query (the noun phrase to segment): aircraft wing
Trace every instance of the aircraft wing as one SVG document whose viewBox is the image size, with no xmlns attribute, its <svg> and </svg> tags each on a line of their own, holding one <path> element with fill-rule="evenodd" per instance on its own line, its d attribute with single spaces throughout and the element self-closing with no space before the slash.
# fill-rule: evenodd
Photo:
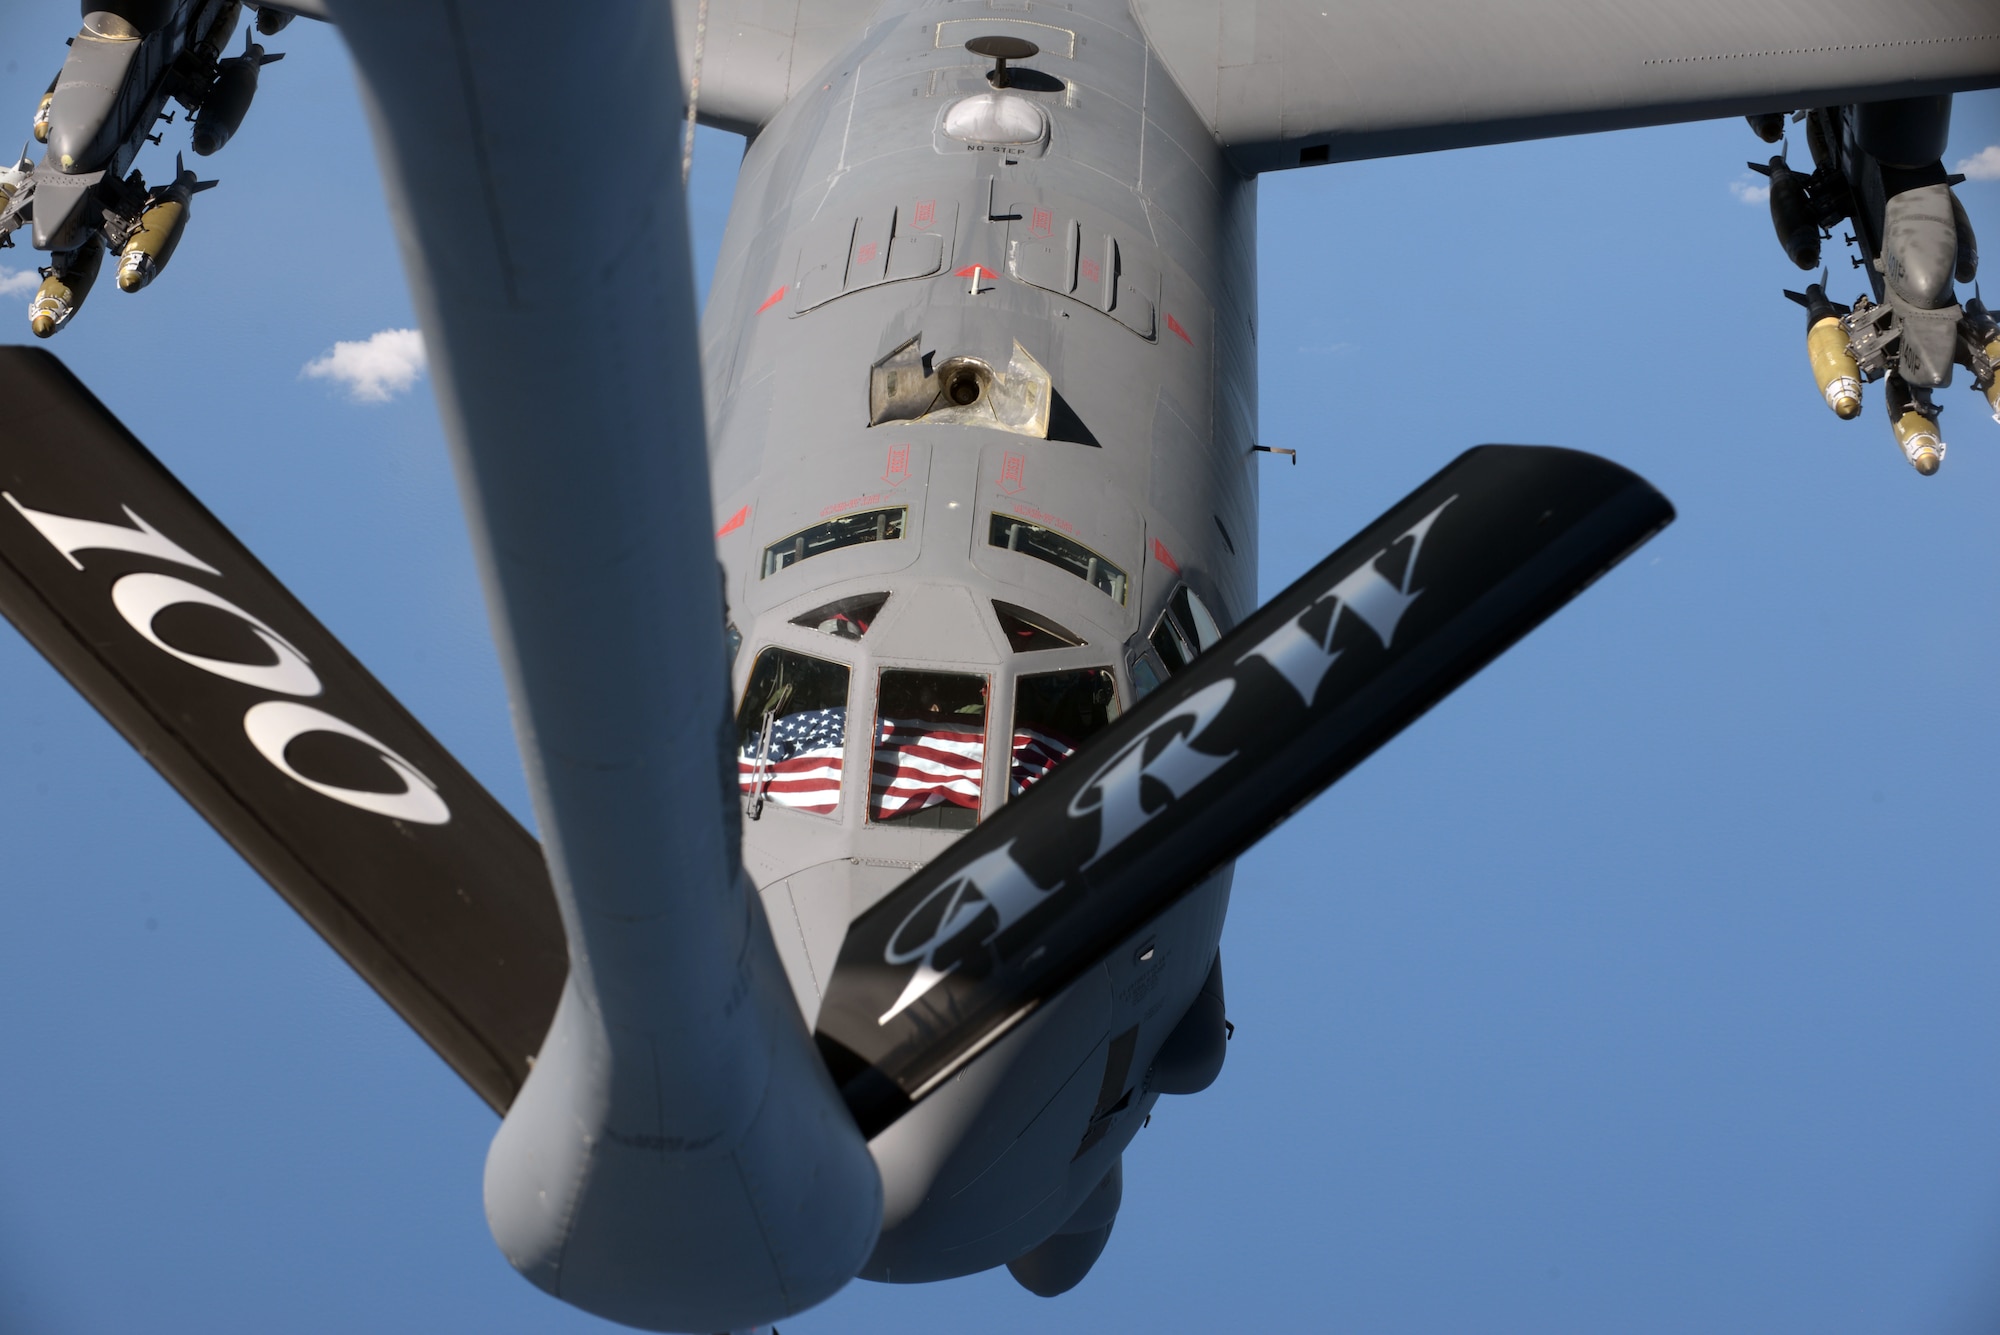
<svg viewBox="0 0 2000 1335">
<path fill-rule="evenodd" d="M 531 837 L 252 555 L 52 355 L 38 349 L 0 346 L 0 396 L 8 421 L 0 437 L 0 610 L 493 1108 L 504 1112 L 526 1079 L 568 970 L 564 934 L 540 848 Z"/>
<path fill-rule="evenodd" d="M 675 38 L 684 90 L 694 88 L 698 119 L 705 124 L 743 134 L 754 133 L 831 60 L 860 36 L 882 0 L 794 0 L 776 5 L 756 0 L 673 0 Z"/>
<path fill-rule="evenodd" d="M 1953 92 L 2000 84 L 2000 7 L 1989 0 L 1724 0 L 1511 0 L 1134 0 L 1134 8 L 1160 59 L 1239 166 L 1249 172 L 1671 122 Z"/>
</svg>

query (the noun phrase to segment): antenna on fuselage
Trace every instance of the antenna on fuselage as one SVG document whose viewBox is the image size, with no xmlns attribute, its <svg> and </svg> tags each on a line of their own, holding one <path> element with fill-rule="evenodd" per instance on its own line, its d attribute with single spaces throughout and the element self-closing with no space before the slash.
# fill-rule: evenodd
<svg viewBox="0 0 2000 1335">
<path fill-rule="evenodd" d="M 977 36 L 965 42 L 965 49 L 977 55 L 993 59 L 996 67 L 988 77 L 991 84 L 997 88 L 1006 88 L 1010 84 L 1008 62 L 1028 59 L 1040 53 L 1037 44 L 1022 38 L 1000 35 Z"/>
</svg>

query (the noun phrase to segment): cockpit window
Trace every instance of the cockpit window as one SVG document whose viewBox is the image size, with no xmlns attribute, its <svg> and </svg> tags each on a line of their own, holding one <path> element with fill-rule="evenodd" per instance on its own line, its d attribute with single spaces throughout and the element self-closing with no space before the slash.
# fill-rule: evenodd
<svg viewBox="0 0 2000 1335">
<path fill-rule="evenodd" d="M 747 814 L 757 819 L 766 803 L 827 815 L 837 814 L 840 794 L 849 672 L 843 665 L 778 648 L 768 648 L 758 655 L 737 719 L 739 743 L 739 782 Z"/>
<path fill-rule="evenodd" d="M 884 592 L 854 596 L 821 606 L 792 619 L 792 624 L 816 630 L 846 639 L 857 640 L 864 636 L 890 596 Z"/>
<path fill-rule="evenodd" d="M 1112 672 L 1108 669 L 1094 668 L 1019 677 L 1016 681 L 1009 796 L 1017 796 L 1068 758 L 1081 743 L 1121 714 Z"/>
<path fill-rule="evenodd" d="M 907 506 L 842 516 L 798 532 L 771 545 L 765 550 L 760 578 L 769 576 L 809 558 L 846 547 L 863 543 L 902 539 L 907 525 Z"/>
<path fill-rule="evenodd" d="M 1082 646 L 1086 642 L 1051 619 L 1019 606 L 995 600 L 993 606 L 1010 648 L 1014 653 L 1021 653 Z"/>
<path fill-rule="evenodd" d="M 1200 653 L 1219 641 L 1221 634 L 1219 627 L 1200 598 L 1184 585 L 1175 591 L 1150 637 L 1153 647 L 1170 672 L 1179 672 Z"/>
<path fill-rule="evenodd" d="M 1125 573 L 1085 546 L 1053 530 L 996 512 L 990 515 L 989 542 L 991 546 L 1019 552 L 1067 571 L 1106 593 L 1121 605 L 1126 601 L 1128 580 Z"/>
<path fill-rule="evenodd" d="M 970 829 L 977 821 L 982 793 L 985 758 L 987 679 L 978 675 L 885 669 L 881 674 L 869 812 L 875 821 L 940 828 Z"/>
<path fill-rule="evenodd" d="M 1144 699 L 1164 683 L 1165 676 L 1156 664 L 1152 654 L 1147 651 L 1143 651 L 1130 659 L 1129 667 L 1135 702 Z"/>
</svg>

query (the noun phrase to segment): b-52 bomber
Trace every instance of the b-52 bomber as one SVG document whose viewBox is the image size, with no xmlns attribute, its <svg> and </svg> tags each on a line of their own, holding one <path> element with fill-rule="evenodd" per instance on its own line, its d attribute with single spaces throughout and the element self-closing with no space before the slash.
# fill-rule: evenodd
<svg viewBox="0 0 2000 1335">
<path fill-rule="evenodd" d="M 1667 499 L 1610 460 L 1550 446 L 1472 448 L 1274 599 L 1257 605 L 1256 184 L 1265 171 L 1702 117 L 1810 114 L 1838 169 L 1804 187 L 1812 226 L 1851 212 L 1883 266 L 1885 316 L 1832 314 L 1856 354 L 1837 411 L 1874 367 L 1903 419 L 1968 336 L 1935 271 L 1943 99 L 2000 82 L 2000 15 L 1987 0 L 1826 0 L 1805 32 L 1790 0 L 1611 5 L 1597 0 L 1071 0 L 801 0 L 602 0 L 577 13 L 519 0 L 331 0 L 364 92 L 472 528 L 542 838 L 539 845 L 51 355 L 0 352 L 0 608 L 504 1119 L 487 1153 L 484 1208 L 501 1251 L 532 1282 L 576 1307 L 650 1330 L 740 1330 L 806 1309 L 855 1279 L 926 1283 L 999 1267 L 1049 1297 L 1080 1283 L 1110 1240 L 1123 1196 L 1122 1154 L 1159 1098 L 1197 1094 L 1220 1074 L 1228 1035 L 1219 944 L 1236 856 L 1671 522 Z M 695 324 L 679 128 L 696 119 L 749 137 L 704 325 Z M 35 168 L 36 237 L 72 241 L 139 213 L 48 205 Z M 503 183 L 537 178 L 588 192 L 589 208 L 501 210 Z M 110 191 L 124 131 L 105 131 L 95 186 Z M 1773 213 L 1788 228 L 1797 189 L 1773 168 Z M 158 199 L 183 211 L 197 184 L 184 170 Z M 564 89 L 559 117 L 522 90 Z"/>
<path fill-rule="evenodd" d="M 82 26 L 33 115 L 32 137 L 46 147 L 40 162 L 31 162 L 26 149 L 16 167 L 0 172 L 0 248 L 13 245 L 12 232 L 28 224 L 34 249 L 49 253 L 29 314 L 32 333 L 46 339 L 68 324 L 92 290 L 108 253 L 114 255 L 119 289 L 132 293 L 147 286 L 171 258 L 189 221 L 192 194 L 210 187 L 177 161 L 173 180 L 151 189 L 132 165 L 143 145 L 161 141 L 155 126 L 176 121 L 166 104 L 176 102 L 192 119 L 192 149 L 202 157 L 219 151 L 239 128 L 257 91 L 261 68 L 283 56 L 266 52 L 246 28 L 241 52 L 227 55 L 246 7 L 242 0 L 85 0 Z M 255 32 L 274 35 L 292 21 L 292 10 L 256 5 Z"/>
</svg>

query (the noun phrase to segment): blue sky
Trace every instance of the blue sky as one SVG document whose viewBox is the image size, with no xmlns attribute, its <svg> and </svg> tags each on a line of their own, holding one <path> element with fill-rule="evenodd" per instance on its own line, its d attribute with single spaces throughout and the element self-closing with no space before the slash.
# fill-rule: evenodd
<svg viewBox="0 0 2000 1335">
<path fill-rule="evenodd" d="M 1126 1157 L 1126 1207 L 1098 1270 L 1062 1300 L 1033 1299 L 1000 1272 L 929 1288 L 855 1284 L 786 1333 L 858 1331 L 1846 1332 L 1990 1330 L 2000 1314 L 2000 704 L 2000 430 L 1962 383 L 1945 393 L 1946 467 L 1927 481 L 1901 462 L 1879 405 L 1842 424 L 1819 403 L 1805 365 L 1802 316 L 1777 290 L 1796 285 L 1742 164 L 1769 152 L 1738 120 L 1289 173 L 1261 184 L 1262 440 L 1300 450 L 1297 469 L 1267 460 L 1260 554 L 1268 594 L 1466 446 L 1490 440 L 1579 445 L 1638 468 L 1679 504 L 1680 523 L 1260 846 L 1242 865 L 1223 951 L 1235 1038 L 1222 1080 L 1204 1096 L 1166 1100 Z M 23 641 L 0 633 L 0 1332 L 606 1330 L 513 1275 L 487 1237 L 478 1194 L 493 1117 Z M 295 24 L 243 130 L 220 156 L 171 270 L 136 297 L 105 284 L 53 348 L 502 799 L 526 815 L 519 764 L 427 380 L 364 402 L 306 365 L 413 319 L 344 54 L 331 30 Z M 0 12 L 0 100 L 26 127 L 76 10 L 40 0 Z M 692 202 L 700 266 L 715 254 L 738 143 L 703 133 Z M 1960 98 L 1949 161 L 2000 145 L 2000 95 Z M 1960 187 L 2000 253 L 2000 180 Z M 185 127 L 140 164 L 160 175 Z M 0 292 L 27 254 L 0 254 Z"/>
</svg>

